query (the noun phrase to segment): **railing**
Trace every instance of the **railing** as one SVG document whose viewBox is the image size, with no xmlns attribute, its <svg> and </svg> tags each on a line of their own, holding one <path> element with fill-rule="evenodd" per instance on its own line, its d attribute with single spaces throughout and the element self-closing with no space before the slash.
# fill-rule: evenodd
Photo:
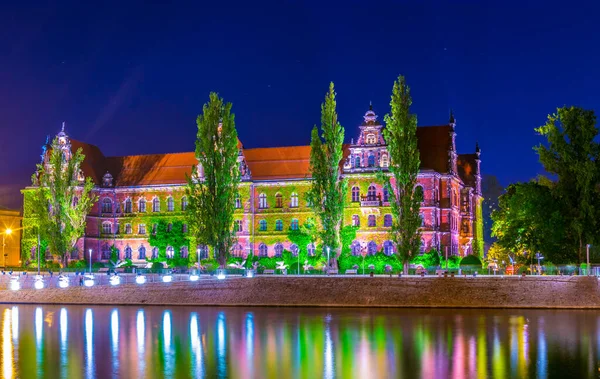
<svg viewBox="0 0 600 379">
<path fill-rule="evenodd" d="M 381 200 L 381 195 L 377 195 L 375 196 L 361 196 L 361 206 L 381 206 L 382 201 Z"/>
</svg>

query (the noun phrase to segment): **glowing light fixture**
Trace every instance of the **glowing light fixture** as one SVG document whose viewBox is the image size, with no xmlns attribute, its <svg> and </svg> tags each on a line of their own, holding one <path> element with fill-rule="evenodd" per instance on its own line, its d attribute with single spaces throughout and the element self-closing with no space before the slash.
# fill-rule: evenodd
<svg viewBox="0 0 600 379">
<path fill-rule="evenodd" d="M 219 272 L 217 275 L 217 279 L 222 280 L 226 278 L 226 276 L 223 272 Z"/>
<path fill-rule="evenodd" d="M 114 286 L 119 285 L 121 280 L 119 276 L 115 275 L 112 275 L 109 280 L 110 284 Z"/>
<path fill-rule="evenodd" d="M 253 278 L 254 276 L 254 271 L 252 270 L 246 270 L 246 275 L 244 275 L 248 278 Z"/>
<path fill-rule="evenodd" d="M 19 283 L 18 277 L 11 277 L 10 284 L 10 289 L 14 291 L 15 291 L 19 290 L 21 286 L 20 285 L 20 281 Z"/>
<path fill-rule="evenodd" d="M 92 287 L 94 284 L 94 277 L 91 275 L 86 275 L 84 278 L 84 285 L 87 287 Z"/>
<path fill-rule="evenodd" d="M 34 288 L 37 289 L 43 289 L 44 287 L 43 277 L 41 275 L 37 275 L 35 278 L 34 284 Z"/>
<path fill-rule="evenodd" d="M 67 288 L 69 285 L 69 278 L 61 275 L 58 280 L 58 284 L 60 288 Z"/>
<path fill-rule="evenodd" d="M 138 275 L 136 278 L 136 283 L 138 284 L 142 284 L 146 283 L 146 277 L 142 275 Z"/>
<path fill-rule="evenodd" d="M 166 275 L 162 277 L 162 281 L 166 283 L 168 283 L 172 281 L 172 275 Z"/>
<path fill-rule="evenodd" d="M 199 276 L 195 274 L 191 275 L 190 276 L 190 281 L 197 281 L 199 280 Z"/>
</svg>

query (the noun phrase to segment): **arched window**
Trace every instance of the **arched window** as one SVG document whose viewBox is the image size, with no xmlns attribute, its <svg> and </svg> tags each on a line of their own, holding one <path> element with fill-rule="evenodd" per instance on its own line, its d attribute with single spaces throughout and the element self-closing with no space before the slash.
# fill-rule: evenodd
<svg viewBox="0 0 600 379">
<path fill-rule="evenodd" d="M 307 245 L 307 250 L 308 256 L 314 256 L 315 254 L 316 248 L 314 244 L 315 243 L 311 243 Z"/>
<path fill-rule="evenodd" d="M 367 248 L 369 256 L 370 255 L 375 255 L 377 252 L 377 245 L 374 241 L 370 241 L 368 244 L 368 248 Z"/>
<path fill-rule="evenodd" d="M 187 224 L 183 224 L 182 227 L 182 232 L 185 233 L 183 234 L 188 233 L 188 226 Z"/>
<path fill-rule="evenodd" d="M 153 247 L 152 252 L 152 257 L 150 258 L 154 259 L 158 258 L 158 254 L 159 252 L 157 247 Z"/>
<path fill-rule="evenodd" d="M 376 188 L 374 185 L 370 185 L 368 188 L 367 197 L 369 201 L 373 201 L 376 200 Z"/>
<path fill-rule="evenodd" d="M 259 196 L 259 208 L 263 208 L 263 209 L 268 207 L 267 198 L 266 194 L 262 193 Z"/>
<path fill-rule="evenodd" d="M 171 232 L 172 230 L 172 223 L 168 223 L 167 226 L 166 230 L 167 232 Z"/>
<path fill-rule="evenodd" d="M 384 186 L 382 191 L 383 193 L 383 202 L 389 202 L 389 194 L 388 190 L 386 186 Z"/>
<path fill-rule="evenodd" d="M 424 239 L 421 240 L 420 253 L 422 254 L 426 252 L 426 243 Z"/>
<path fill-rule="evenodd" d="M 235 257 L 243 257 L 243 248 L 241 244 L 235 244 L 232 250 L 232 255 Z"/>
<path fill-rule="evenodd" d="M 283 252 L 283 245 L 281 243 L 277 243 L 274 248 L 276 258 L 277 257 L 281 257 Z"/>
<path fill-rule="evenodd" d="M 167 200 L 167 211 L 172 212 L 174 211 L 174 200 L 170 195 Z"/>
<path fill-rule="evenodd" d="M 275 207 L 278 208 L 282 208 L 283 204 L 283 199 L 281 194 L 279 193 L 277 193 L 275 197 Z"/>
<path fill-rule="evenodd" d="M 262 257 L 267 257 L 268 255 L 268 250 L 267 246 L 263 243 L 262 242 L 259 246 L 259 256 Z"/>
<path fill-rule="evenodd" d="M 174 248 L 171 246 L 167 246 L 166 250 L 166 254 L 167 258 L 173 258 L 174 256 Z"/>
<path fill-rule="evenodd" d="M 369 144 L 375 144 L 376 142 L 376 138 L 375 134 L 368 134 L 366 137 L 366 143 Z"/>
<path fill-rule="evenodd" d="M 351 192 L 352 190 L 352 202 L 359 202 L 360 200 L 360 190 L 358 186 L 353 186 Z"/>
<path fill-rule="evenodd" d="M 145 259 L 146 257 L 146 249 L 142 244 L 138 250 L 138 259 Z"/>
<path fill-rule="evenodd" d="M 206 245 L 198 245 L 197 248 L 197 253 L 200 259 L 207 259 L 208 257 L 208 249 Z"/>
<path fill-rule="evenodd" d="M 132 234 L 132 227 L 130 223 L 127 223 L 125 226 L 125 234 Z"/>
<path fill-rule="evenodd" d="M 102 225 L 102 233 L 105 234 L 111 234 L 112 232 L 112 224 L 109 222 L 103 222 Z"/>
<path fill-rule="evenodd" d="M 391 227 L 392 225 L 392 215 L 390 214 L 385 214 L 384 217 L 384 227 Z"/>
<path fill-rule="evenodd" d="M 384 254 L 390 256 L 394 254 L 394 250 L 392 242 L 388 240 L 383 243 Z"/>
<path fill-rule="evenodd" d="M 360 219 L 359 215 L 355 214 L 356 215 L 352 215 L 352 226 L 359 227 L 360 227 Z"/>
<path fill-rule="evenodd" d="M 356 156 L 354 160 L 355 164 L 355 168 L 360 168 L 361 166 L 361 158 L 358 156 Z"/>
<path fill-rule="evenodd" d="M 259 230 L 262 231 L 266 231 L 267 229 L 267 221 L 265 220 L 260 220 L 259 223 Z"/>
<path fill-rule="evenodd" d="M 183 258 L 188 258 L 188 247 L 186 246 L 182 246 L 180 250 L 180 256 Z"/>
<path fill-rule="evenodd" d="M 109 198 L 104 198 L 102 202 L 102 213 L 112 213 L 112 200 Z"/>
<path fill-rule="evenodd" d="M 425 218 L 423 213 L 420 213 L 419 215 L 421 223 L 420 224 L 421 227 L 425 226 Z"/>
<path fill-rule="evenodd" d="M 290 251 L 294 257 L 298 256 L 298 252 L 299 250 L 297 245 L 296 244 L 292 244 L 290 247 Z"/>
<path fill-rule="evenodd" d="M 387 167 L 389 166 L 388 155 L 386 154 L 382 154 L 380 161 L 381 168 L 382 167 Z"/>
<path fill-rule="evenodd" d="M 291 230 L 298 230 L 299 226 L 298 220 L 296 219 L 292 219 L 291 222 L 290 226 Z"/>
<path fill-rule="evenodd" d="M 124 258 L 127 259 L 132 259 L 132 248 L 129 246 L 127 246 L 124 251 L 125 255 Z"/>
<path fill-rule="evenodd" d="M 77 196 L 74 196 L 72 200 L 72 207 L 77 207 L 78 203 L 79 200 Z"/>
<path fill-rule="evenodd" d="M 158 197 L 156 197 L 153 199 L 152 206 L 152 211 L 155 212 L 160 212 L 160 201 Z"/>
<path fill-rule="evenodd" d="M 374 215 L 369 215 L 368 218 L 368 226 L 371 227 L 376 227 L 376 216 Z"/>
<path fill-rule="evenodd" d="M 276 220 L 276 226 L 275 230 L 278 231 L 282 231 L 283 229 L 283 224 L 282 220 Z"/>
<path fill-rule="evenodd" d="M 124 207 L 124 213 L 128 213 L 126 214 L 132 213 L 132 202 L 130 198 L 128 198 L 125 200 Z"/>
<path fill-rule="evenodd" d="M 141 198 L 138 203 L 138 212 L 144 213 L 145 211 L 146 213 L 146 200 L 143 198 Z"/>
<path fill-rule="evenodd" d="M 424 191 L 422 186 L 421 185 L 417 185 L 415 188 L 415 192 L 414 193 L 416 198 L 418 199 L 422 202 L 424 199 Z"/>
<path fill-rule="evenodd" d="M 368 167 L 375 167 L 375 156 L 372 154 L 371 153 L 368 157 Z"/>
<path fill-rule="evenodd" d="M 182 211 L 186 211 L 187 210 L 188 202 L 187 198 L 185 195 L 181 200 L 181 209 Z"/>
<path fill-rule="evenodd" d="M 236 209 L 240 209 L 241 207 L 241 198 L 239 194 L 240 193 L 236 194 L 235 201 L 235 205 L 234 205 Z"/>
<path fill-rule="evenodd" d="M 290 206 L 291 208 L 295 208 L 298 207 L 298 194 L 294 192 L 294 193 L 291 194 L 290 202 Z"/>
<path fill-rule="evenodd" d="M 351 248 L 352 255 L 357 256 L 361 255 L 361 246 L 359 242 L 357 241 L 353 241 Z"/>
</svg>

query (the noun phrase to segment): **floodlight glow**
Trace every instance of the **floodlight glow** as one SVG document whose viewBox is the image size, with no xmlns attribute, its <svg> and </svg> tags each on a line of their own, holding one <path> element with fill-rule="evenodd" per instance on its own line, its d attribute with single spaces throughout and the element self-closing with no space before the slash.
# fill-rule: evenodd
<svg viewBox="0 0 600 379">
<path fill-rule="evenodd" d="M 217 279 L 222 280 L 226 278 L 225 274 L 221 272 L 221 274 L 220 272 L 217 276 Z"/>
<path fill-rule="evenodd" d="M 11 278 L 10 285 L 10 289 L 14 291 L 16 291 L 20 289 L 20 284 L 18 280 L 18 278 Z"/>
<path fill-rule="evenodd" d="M 84 285 L 87 287 L 92 287 L 94 284 L 94 280 L 92 279 L 85 279 L 84 281 Z"/>
<path fill-rule="evenodd" d="M 246 271 L 246 277 L 249 278 L 253 278 L 254 276 L 254 272 L 253 270 L 250 270 Z"/>
<path fill-rule="evenodd" d="M 142 284 L 146 283 L 146 277 L 141 275 L 136 277 L 136 283 L 138 284 Z"/>
<path fill-rule="evenodd" d="M 69 281 L 68 277 L 62 276 L 60 276 L 58 282 L 59 287 L 62 288 L 67 288 L 69 285 Z"/>
<path fill-rule="evenodd" d="M 116 275 L 113 275 L 109 280 L 111 285 L 115 286 L 120 284 L 120 277 Z"/>
<path fill-rule="evenodd" d="M 44 288 L 44 284 L 43 279 L 39 278 L 35 280 L 34 284 L 34 288 L 37 289 L 42 289 Z"/>
<path fill-rule="evenodd" d="M 166 275 L 162 277 L 162 281 L 166 283 L 168 283 L 172 281 L 172 276 L 170 275 Z"/>
<path fill-rule="evenodd" d="M 195 275 L 190 275 L 190 281 L 197 281 L 199 280 L 199 276 L 194 274 Z"/>
</svg>

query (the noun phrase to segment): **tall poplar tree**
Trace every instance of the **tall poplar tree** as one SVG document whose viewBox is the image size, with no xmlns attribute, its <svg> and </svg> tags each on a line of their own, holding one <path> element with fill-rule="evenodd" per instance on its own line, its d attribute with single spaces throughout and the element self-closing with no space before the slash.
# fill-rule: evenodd
<svg viewBox="0 0 600 379">
<path fill-rule="evenodd" d="M 395 245 L 397 255 L 404 265 L 404 272 L 407 273 L 410 258 L 420 249 L 421 239 L 419 228 L 421 224 L 420 213 L 420 204 L 424 195 L 416 190 L 417 178 L 419 172 L 420 160 L 416 134 L 417 128 L 417 116 L 409 112 L 412 101 L 410 90 L 403 76 L 399 76 L 398 80 L 394 82 L 390 105 L 391 113 L 385 116 L 386 126 L 383 133 L 390 156 L 389 174 L 381 173 L 380 176 L 388 190 L 389 196 L 389 201 L 393 218 L 390 234 L 390 238 Z"/>
<path fill-rule="evenodd" d="M 566 232 L 571 234 L 577 242 L 577 254 L 579 261 L 583 261 L 585 245 L 589 243 L 594 243 L 597 235 L 596 226 L 596 213 L 598 209 L 600 177 L 600 145 L 596 141 L 598 134 L 594 112 L 577 107 L 565 107 L 557 109 L 557 113 L 548 116 L 546 124 L 536 129 L 536 132 L 547 139 L 547 145 L 540 144 L 535 148 L 546 171 L 557 176 L 558 180 L 552 191 L 555 199 L 559 199 L 563 207 L 562 213 L 569 226 Z"/>
<path fill-rule="evenodd" d="M 331 249 L 331 258 L 336 258 L 341 250 L 340 234 L 342 222 L 347 182 L 341 175 L 340 166 L 343 156 L 344 129 L 338 121 L 338 116 L 336 110 L 336 96 L 332 82 L 321 106 L 321 136 L 315 124 L 311 136 L 311 144 L 310 167 L 312 178 L 311 187 L 307 194 L 308 199 L 322 226 L 321 238 L 325 247 Z"/>
<path fill-rule="evenodd" d="M 194 169 L 192 175 L 188 180 L 188 185 L 186 191 L 189 201 L 187 211 L 187 217 L 191 232 L 196 241 L 213 248 L 214 256 L 222 268 L 226 265 L 227 258 L 235 241 L 235 233 L 232 228 L 235 202 L 240 180 L 240 173 L 238 161 L 238 136 L 235 126 L 234 115 L 231 111 L 232 103 L 226 103 L 215 93 L 210 93 L 209 102 L 203 106 L 203 113 L 197 117 L 197 124 L 196 157 L 199 163 Z"/>
<path fill-rule="evenodd" d="M 63 267 L 67 266 L 68 256 L 85 232 L 86 218 L 97 198 L 91 192 L 94 185 L 90 177 L 83 178 L 80 167 L 85 157 L 80 148 L 72 155 L 70 150 L 63 150 L 64 146 L 60 144 L 59 139 L 55 138 L 50 147 L 47 158 L 41 163 L 37 165 L 36 173 L 32 176 L 33 192 L 31 198 L 32 216 L 39 228 L 40 237 L 46 241 L 52 255 L 58 256 Z"/>
</svg>

